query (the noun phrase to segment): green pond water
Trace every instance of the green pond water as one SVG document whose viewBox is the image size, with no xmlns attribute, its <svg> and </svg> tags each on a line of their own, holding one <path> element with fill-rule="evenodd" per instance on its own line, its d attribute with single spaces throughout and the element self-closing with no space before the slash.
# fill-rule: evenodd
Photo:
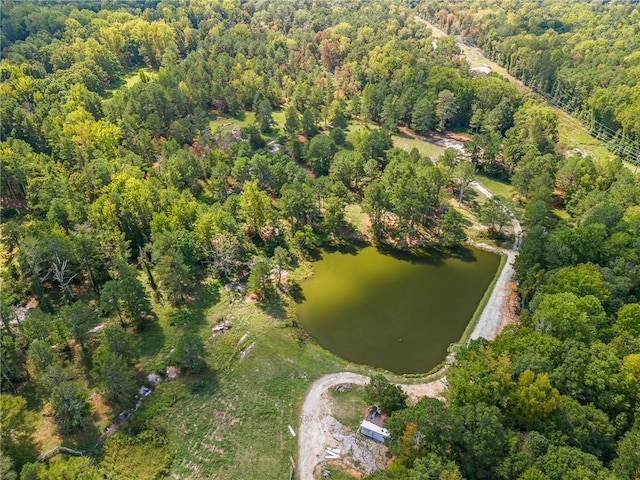
<svg viewBox="0 0 640 480">
<path fill-rule="evenodd" d="M 500 262 L 498 255 L 471 248 L 461 249 L 448 257 L 434 250 L 419 256 L 397 253 L 384 253 L 371 246 L 349 253 L 324 253 L 321 259 L 314 263 L 314 275 L 302 283 L 303 302 L 297 308 L 298 321 L 322 347 L 349 361 L 383 368 L 396 373 L 426 373 L 445 359 L 447 346 L 459 339 L 495 274 Z"/>
</svg>

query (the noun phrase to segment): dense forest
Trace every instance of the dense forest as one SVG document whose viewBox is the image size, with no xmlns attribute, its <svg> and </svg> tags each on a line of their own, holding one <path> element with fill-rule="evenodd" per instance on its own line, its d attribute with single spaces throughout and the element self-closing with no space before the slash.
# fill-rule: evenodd
<svg viewBox="0 0 640 480">
<path fill-rule="evenodd" d="M 517 190 L 527 232 L 517 266 L 523 321 L 491 343 L 478 340 L 462 351 L 448 376 L 448 404 L 429 398 L 391 415 L 393 468 L 375 478 L 638 478 L 640 431 L 640 183 L 621 162 L 606 164 L 562 151 L 557 144 L 557 118 L 550 107 L 497 76 L 472 73 L 451 38 L 434 40 L 408 7 L 385 1 L 183 1 L 172 2 L 34 3 L 4 1 L 1 6 L 0 163 L 2 221 L 1 478 L 128 478 L 116 453 L 134 444 L 150 446 L 158 478 L 170 473 L 178 450 L 176 435 L 144 415 L 134 414 L 130 427 L 84 457 L 36 462 L 43 437 L 56 435 L 74 445 L 92 445 L 97 404 L 116 414 L 135 405 L 138 387 L 152 367 L 174 365 L 197 379 L 218 366 L 208 333 L 189 326 L 200 292 L 242 288 L 262 305 L 299 294 L 295 278 L 280 275 L 312 258 L 321 246 L 359 242 L 388 243 L 400 249 L 433 244 L 445 249 L 465 241 L 464 193 L 475 173 L 510 180 Z M 449 148 L 438 159 L 393 147 L 392 134 L 443 135 L 452 130 L 467 133 L 466 155 Z M 476 215 L 497 236 L 509 220 L 498 200 L 484 203 Z M 357 204 L 367 216 L 365 235 L 347 221 L 345 207 Z M 610 126 L 636 142 L 639 133 L 612 113 Z M 56 432 L 43 431 L 37 418 L 53 418 Z M 166 334 L 160 346 L 148 341 L 160 328 Z M 618 93 L 624 104 L 633 95 Z M 167 406 L 180 402 L 174 393 Z"/>
<path fill-rule="evenodd" d="M 481 47 L 488 57 L 505 66 L 511 74 L 582 120 L 596 136 L 607 141 L 613 151 L 637 163 L 640 159 L 640 21 L 640 8 L 636 2 L 617 1 L 609 2 L 571 1 L 490 1 L 445 1 L 423 2 L 417 7 L 420 14 L 435 21 L 446 29 L 447 34 L 460 35 L 466 41 Z"/>
</svg>

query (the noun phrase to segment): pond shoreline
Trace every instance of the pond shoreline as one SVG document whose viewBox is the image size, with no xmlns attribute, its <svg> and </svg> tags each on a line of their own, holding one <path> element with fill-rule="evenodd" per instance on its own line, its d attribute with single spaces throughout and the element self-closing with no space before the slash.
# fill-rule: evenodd
<svg viewBox="0 0 640 480">
<path fill-rule="evenodd" d="M 322 428 L 324 420 L 331 415 L 328 405 L 326 390 L 338 384 L 349 383 L 365 386 L 369 377 L 348 372 L 340 372 L 334 374 L 326 375 L 316 380 L 309 388 L 302 404 L 299 428 L 298 447 L 298 479 L 303 480 L 313 480 L 315 470 L 323 461 L 322 453 L 325 447 L 327 433 Z M 501 264 L 492 282 L 487 289 L 488 297 L 484 305 L 486 293 L 476 311 L 481 311 L 474 323 L 475 313 L 458 344 L 466 344 L 471 340 L 479 338 L 493 339 L 512 320 L 511 315 L 505 315 L 506 310 L 510 310 L 509 299 L 514 271 L 512 266 L 522 241 L 522 230 L 520 224 L 511 211 L 510 213 L 514 235 L 514 242 L 510 249 L 502 252 Z M 452 348 L 444 363 L 439 365 L 434 373 L 421 376 L 421 381 L 413 383 L 404 383 L 412 377 L 408 375 L 393 376 L 404 380 L 399 383 L 411 396 L 411 400 L 416 401 L 423 396 L 441 398 L 446 389 L 446 372 L 455 361 L 455 349 Z M 475 181 L 473 187 L 489 198 L 493 195 Z M 471 330 L 469 337 L 465 339 L 466 330 Z M 489 248 L 495 252 L 497 249 Z"/>
</svg>

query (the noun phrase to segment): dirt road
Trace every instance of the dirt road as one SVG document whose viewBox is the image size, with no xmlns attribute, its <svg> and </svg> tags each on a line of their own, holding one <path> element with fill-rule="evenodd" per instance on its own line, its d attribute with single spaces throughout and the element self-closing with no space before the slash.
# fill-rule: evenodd
<svg viewBox="0 0 640 480">
<path fill-rule="evenodd" d="M 470 336 L 470 340 L 481 338 L 494 339 L 511 319 L 510 305 L 509 298 L 512 291 L 512 279 L 514 274 L 513 263 L 520 247 L 522 239 L 522 230 L 520 224 L 510 211 L 509 212 L 514 233 L 514 241 L 511 248 L 502 252 L 507 258 L 506 262 L 495 284 L 488 300 L 473 331 Z M 472 182 L 472 187 L 488 198 L 493 196 L 491 192 L 476 182 Z"/>
<path fill-rule="evenodd" d="M 305 398 L 302 408 L 301 420 L 298 435 L 298 473 L 297 477 L 301 480 L 314 480 L 313 472 L 316 467 L 324 458 L 324 453 L 330 432 L 326 431 L 322 428 L 323 419 L 331 414 L 327 396 L 329 389 L 341 384 L 347 384 L 366 385 L 369 381 L 369 377 L 349 372 L 342 372 L 334 374 L 326 375 L 313 382 Z"/>
<path fill-rule="evenodd" d="M 326 375 L 313 382 L 305 398 L 302 408 L 301 421 L 298 434 L 298 479 L 303 480 L 314 480 L 314 469 L 324 460 L 326 447 L 330 442 L 331 432 L 322 427 L 327 424 L 326 420 L 331 414 L 330 407 L 331 403 L 327 397 L 329 389 L 341 384 L 352 384 L 363 386 L 369 382 L 369 377 L 349 372 L 342 372 L 334 374 Z M 426 395 L 436 397 L 444 391 L 445 386 L 443 380 L 437 380 L 429 383 L 400 385 L 409 396 L 409 401 L 414 401 Z"/>
<path fill-rule="evenodd" d="M 303 480 L 314 480 L 314 471 L 319 464 L 325 460 L 325 449 L 331 440 L 331 432 L 323 427 L 331 415 L 330 402 L 327 397 L 329 389 L 341 384 L 367 385 L 369 377 L 349 372 L 341 372 L 321 377 L 312 384 L 305 398 L 302 408 L 301 420 L 298 435 L 298 479 Z M 511 292 L 511 281 L 513 274 L 513 262 L 520 246 L 522 233 L 520 224 L 510 212 L 514 235 L 514 242 L 511 248 L 503 252 L 507 256 L 507 260 L 494 286 L 489 299 L 470 337 L 472 339 L 482 338 L 493 339 L 510 319 L 509 308 L 509 296 Z M 446 386 L 445 377 L 428 383 L 400 385 L 409 396 L 409 400 L 413 402 L 424 396 L 440 397 Z M 492 197 L 492 193 L 475 181 L 471 186 L 488 198 Z"/>
</svg>

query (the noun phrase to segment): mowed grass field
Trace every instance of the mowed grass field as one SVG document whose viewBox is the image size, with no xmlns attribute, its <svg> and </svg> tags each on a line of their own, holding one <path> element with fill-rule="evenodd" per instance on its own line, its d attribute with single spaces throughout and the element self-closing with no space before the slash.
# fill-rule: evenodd
<svg viewBox="0 0 640 480">
<path fill-rule="evenodd" d="M 182 479 L 211 478 L 221 479 L 274 478 L 288 478 L 290 457 L 295 458 L 297 441 L 288 431 L 289 424 L 297 431 L 300 403 L 308 386 L 317 378 L 326 373 L 345 369 L 347 364 L 305 338 L 304 331 L 291 325 L 294 306 L 289 299 L 283 297 L 275 304 L 263 306 L 220 288 L 220 292 L 211 293 L 212 285 L 204 285 L 193 294 L 195 304 L 177 314 L 175 309 L 160 310 L 160 318 L 156 329 L 142 347 L 146 350 L 140 366 L 144 371 L 159 370 L 164 367 L 172 340 L 182 331 L 196 331 L 206 342 L 208 370 L 200 375 L 188 375 L 162 382 L 133 416 L 132 422 L 165 432 L 175 453 L 169 477 Z M 233 323 L 231 330 L 213 336 L 211 330 L 221 316 Z"/>
</svg>

